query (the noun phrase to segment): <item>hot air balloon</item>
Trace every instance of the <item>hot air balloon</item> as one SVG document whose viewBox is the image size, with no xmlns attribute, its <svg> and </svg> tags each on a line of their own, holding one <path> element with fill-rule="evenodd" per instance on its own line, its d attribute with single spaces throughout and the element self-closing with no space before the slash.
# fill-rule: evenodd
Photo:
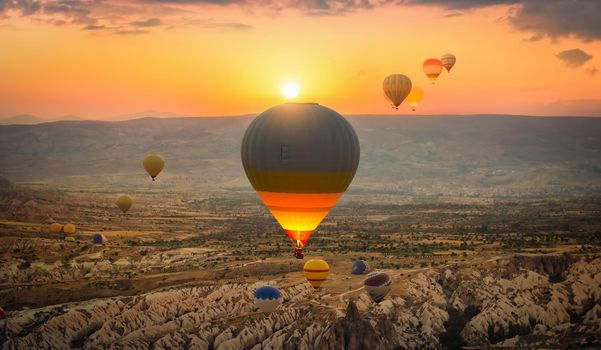
<svg viewBox="0 0 601 350">
<path fill-rule="evenodd" d="M 420 103 L 423 98 L 424 93 L 423 89 L 417 86 L 413 86 L 410 93 L 409 94 L 406 99 L 408 104 L 412 109 L 412 111 L 415 111 L 415 109 L 419 103 Z"/>
<path fill-rule="evenodd" d="M 352 269 L 352 274 L 358 275 L 361 274 L 366 274 L 369 272 L 370 268 L 368 264 L 363 260 L 357 260 L 353 262 Z"/>
<path fill-rule="evenodd" d="M 456 57 L 452 54 L 448 53 L 449 54 L 446 54 L 441 57 L 441 61 L 445 69 L 449 72 L 450 72 L 451 68 L 455 65 L 456 61 Z"/>
<path fill-rule="evenodd" d="M 359 141 L 352 127 L 345 118 L 331 109 L 312 103 L 286 103 L 268 109 L 255 118 L 248 127 L 242 141 L 241 158 L 246 175 L 259 197 L 295 244 L 295 257 L 302 259 L 304 255 L 303 248 L 308 239 L 345 191 L 353 179 L 359 163 Z"/>
<path fill-rule="evenodd" d="M 434 58 L 430 58 L 430 59 L 425 60 L 423 64 L 423 68 L 424 72 L 432 82 L 433 85 L 435 81 L 442 71 L 443 67 L 442 62 L 438 59 Z"/>
<path fill-rule="evenodd" d="M 329 275 L 329 266 L 326 261 L 319 259 L 311 259 L 305 263 L 304 268 L 304 275 L 308 282 L 316 289 L 320 287 Z"/>
<path fill-rule="evenodd" d="M 54 233 L 60 233 L 62 229 L 62 225 L 58 223 L 52 223 L 50 226 L 50 231 Z"/>
<path fill-rule="evenodd" d="M 68 234 L 72 234 L 75 233 L 76 229 L 75 225 L 71 224 L 67 224 L 63 227 L 63 231 Z"/>
<path fill-rule="evenodd" d="M 400 74 L 391 74 L 384 79 L 383 84 L 383 89 L 385 95 L 394 107 L 394 108 L 398 109 L 398 107 L 403 101 L 407 96 L 411 90 L 412 85 L 411 81 L 407 76 Z"/>
<path fill-rule="evenodd" d="M 161 172 L 164 167 L 165 163 L 164 159 L 159 155 L 152 154 L 145 157 L 143 161 L 143 165 L 145 169 L 154 182 L 156 176 Z"/>
<path fill-rule="evenodd" d="M 370 296 L 374 302 L 379 303 L 387 295 L 390 290 L 392 281 L 390 276 L 383 272 L 378 271 L 368 274 L 368 275 L 364 282 L 364 286 Z"/>
<path fill-rule="evenodd" d="M 117 199 L 115 203 L 123 213 L 125 213 L 129 210 L 133 203 L 133 202 L 132 198 L 127 195 L 122 195 L 117 198 Z"/>
<path fill-rule="evenodd" d="M 272 286 L 267 285 L 259 287 L 255 290 L 254 299 L 255 306 L 263 312 L 272 312 L 276 310 L 278 306 L 282 303 L 282 296 L 279 290 Z"/>
<path fill-rule="evenodd" d="M 71 236 L 67 236 L 63 239 L 67 242 L 75 242 L 75 238 Z"/>
<path fill-rule="evenodd" d="M 91 240 L 92 243 L 97 244 L 102 244 L 107 242 L 107 238 L 102 234 L 96 233 L 98 234 L 94 234 Z"/>
</svg>

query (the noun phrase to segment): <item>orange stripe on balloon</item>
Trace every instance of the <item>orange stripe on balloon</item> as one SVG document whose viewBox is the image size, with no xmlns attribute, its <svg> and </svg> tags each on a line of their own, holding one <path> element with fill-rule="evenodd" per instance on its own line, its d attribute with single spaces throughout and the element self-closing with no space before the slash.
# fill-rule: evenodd
<svg viewBox="0 0 601 350">
<path fill-rule="evenodd" d="M 257 193 L 266 206 L 284 207 L 307 208 L 330 208 L 334 206 L 343 193 L 344 192 L 328 193 L 289 193 L 275 192 L 257 191 Z"/>
</svg>

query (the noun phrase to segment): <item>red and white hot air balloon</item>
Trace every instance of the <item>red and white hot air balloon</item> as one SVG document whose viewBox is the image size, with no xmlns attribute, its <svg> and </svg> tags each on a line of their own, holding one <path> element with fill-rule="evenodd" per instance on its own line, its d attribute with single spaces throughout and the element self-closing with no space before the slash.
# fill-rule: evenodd
<svg viewBox="0 0 601 350">
<path fill-rule="evenodd" d="M 438 59 L 434 58 L 430 58 L 430 59 L 425 60 L 423 64 L 423 68 L 424 72 L 432 82 L 433 85 L 435 81 L 441 73 L 443 68 L 443 63 Z"/>
</svg>

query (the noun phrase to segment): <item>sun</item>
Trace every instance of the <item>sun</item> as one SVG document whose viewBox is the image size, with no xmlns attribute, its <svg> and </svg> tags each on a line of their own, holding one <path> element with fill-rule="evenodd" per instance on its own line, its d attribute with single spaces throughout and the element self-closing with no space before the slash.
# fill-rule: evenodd
<svg viewBox="0 0 601 350">
<path fill-rule="evenodd" d="M 289 99 L 293 99 L 297 97 L 300 89 L 298 83 L 291 81 L 293 82 L 286 82 L 282 87 L 282 92 L 283 96 Z"/>
</svg>

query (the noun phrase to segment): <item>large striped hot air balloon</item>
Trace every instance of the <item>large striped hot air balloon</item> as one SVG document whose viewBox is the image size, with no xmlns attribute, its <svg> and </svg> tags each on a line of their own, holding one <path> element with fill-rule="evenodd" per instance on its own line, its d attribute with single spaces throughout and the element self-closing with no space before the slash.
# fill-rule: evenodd
<svg viewBox="0 0 601 350">
<path fill-rule="evenodd" d="M 411 90 L 412 86 L 412 82 L 407 76 L 400 74 L 391 74 L 386 77 L 383 82 L 383 89 L 384 93 L 387 98 L 396 109 L 398 109 L 398 107 L 405 99 Z"/>
<path fill-rule="evenodd" d="M 430 59 L 425 60 L 423 64 L 423 68 L 424 72 L 432 82 L 432 84 L 434 84 L 437 77 L 441 74 L 443 67 L 443 66 L 442 62 L 438 59 L 434 58 L 430 58 Z"/>
<path fill-rule="evenodd" d="M 266 285 L 260 287 L 255 290 L 254 299 L 254 305 L 258 308 L 263 312 L 272 312 L 276 310 L 278 306 L 282 303 L 282 296 L 279 290 L 272 286 Z"/>
<path fill-rule="evenodd" d="M 391 277 L 387 274 L 383 272 L 379 271 L 371 272 L 364 281 L 364 286 L 370 296 L 374 302 L 379 303 L 387 295 L 390 290 L 392 281 Z"/>
<path fill-rule="evenodd" d="M 445 69 L 449 72 L 450 72 L 451 68 L 455 65 L 456 61 L 456 57 L 452 54 L 448 53 L 449 54 L 446 54 L 441 57 L 441 61 Z"/>
<path fill-rule="evenodd" d="M 308 239 L 345 191 L 351 182 L 357 169 L 359 160 L 359 144 L 357 136 L 348 121 L 335 111 L 314 103 L 286 103 L 269 109 L 254 119 L 247 129 L 242 142 L 242 161 L 247 177 L 260 198 L 290 238 L 295 244 L 295 256 L 300 259 L 304 257 L 303 248 Z"/>
<path fill-rule="evenodd" d="M 325 281 L 329 275 L 329 266 L 327 262 L 323 260 L 319 259 L 311 259 L 305 263 L 304 268 L 304 275 L 307 280 L 313 288 L 318 289 Z"/>
</svg>

